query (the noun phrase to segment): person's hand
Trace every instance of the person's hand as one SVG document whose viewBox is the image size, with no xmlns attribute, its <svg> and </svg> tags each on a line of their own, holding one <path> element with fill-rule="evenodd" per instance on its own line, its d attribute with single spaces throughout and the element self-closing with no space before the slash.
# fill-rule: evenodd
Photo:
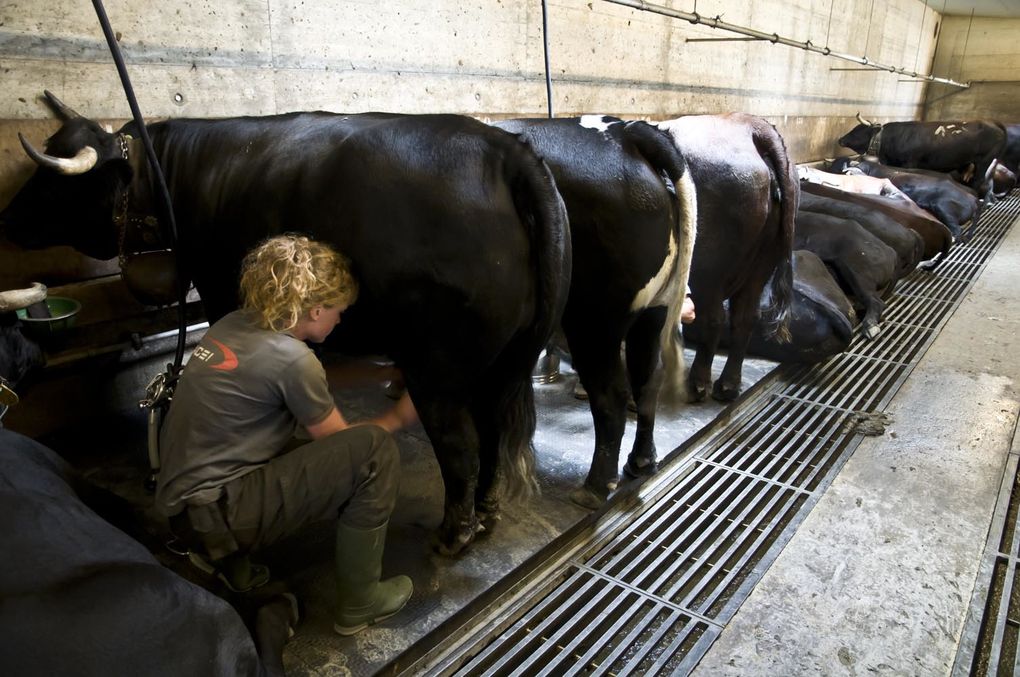
<svg viewBox="0 0 1020 677">
<path fill-rule="evenodd" d="M 687 294 L 684 299 L 682 306 L 680 320 L 682 324 L 689 324 L 693 322 L 696 316 L 694 303 L 689 293 Z"/>
<path fill-rule="evenodd" d="M 419 421 L 419 417 L 408 393 L 405 391 L 395 405 L 390 409 L 378 417 L 365 422 L 381 427 L 391 433 L 408 427 Z"/>
</svg>

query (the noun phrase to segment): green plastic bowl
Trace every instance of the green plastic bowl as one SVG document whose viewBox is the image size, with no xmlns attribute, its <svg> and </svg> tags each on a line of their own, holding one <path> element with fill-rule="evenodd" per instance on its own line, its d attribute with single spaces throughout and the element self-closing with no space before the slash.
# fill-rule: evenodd
<svg viewBox="0 0 1020 677">
<path fill-rule="evenodd" d="M 37 339 L 52 337 L 65 331 L 74 325 L 77 315 L 81 308 L 81 304 L 76 300 L 64 297 L 50 297 L 45 300 L 51 316 L 50 318 L 32 318 L 27 316 L 27 309 L 18 309 L 16 313 L 19 319 L 23 324 L 23 330 L 30 336 Z"/>
</svg>

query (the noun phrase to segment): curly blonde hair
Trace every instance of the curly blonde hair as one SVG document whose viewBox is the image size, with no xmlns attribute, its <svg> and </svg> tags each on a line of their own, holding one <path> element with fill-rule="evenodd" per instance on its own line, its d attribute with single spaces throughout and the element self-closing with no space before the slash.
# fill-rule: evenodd
<svg viewBox="0 0 1020 677">
<path fill-rule="evenodd" d="M 270 238 L 249 252 L 243 260 L 240 284 L 243 308 L 255 310 L 261 327 L 283 332 L 292 329 L 304 315 L 316 306 L 348 306 L 357 299 L 358 285 L 352 273 L 349 260 L 330 246 L 296 234 L 285 234 Z"/>
</svg>

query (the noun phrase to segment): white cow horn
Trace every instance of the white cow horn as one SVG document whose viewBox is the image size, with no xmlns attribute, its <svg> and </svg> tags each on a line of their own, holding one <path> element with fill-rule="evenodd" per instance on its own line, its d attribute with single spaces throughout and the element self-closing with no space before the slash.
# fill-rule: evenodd
<svg viewBox="0 0 1020 677">
<path fill-rule="evenodd" d="M 20 132 L 18 136 L 26 152 L 38 165 L 47 167 L 65 175 L 75 175 L 82 174 L 92 169 L 98 161 L 98 154 L 95 148 L 88 146 L 83 147 L 73 158 L 63 158 L 51 156 L 36 150 Z"/>
<path fill-rule="evenodd" d="M 856 118 L 860 124 L 868 126 L 872 126 L 874 124 L 873 123 L 863 118 L 862 117 L 860 113 L 859 112 L 856 114 Z"/>
<path fill-rule="evenodd" d="M 33 304 L 45 300 L 47 293 L 47 287 L 40 283 L 34 282 L 31 287 L 24 289 L 11 290 L 0 292 L 0 312 L 8 312 L 28 307 Z"/>
</svg>

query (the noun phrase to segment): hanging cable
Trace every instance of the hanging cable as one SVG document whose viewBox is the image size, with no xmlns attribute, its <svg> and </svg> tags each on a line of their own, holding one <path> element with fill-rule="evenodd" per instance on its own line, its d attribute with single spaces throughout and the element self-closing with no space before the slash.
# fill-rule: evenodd
<svg viewBox="0 0 1020 677">
<path fill-rule="evenodd" d="M 547 112 L 548 118 L 553 118 L 553 111 L 551 79 L 548 34 L 547 7 L 547 0 L 542 0 L 542 23 L 544 54 L 545 76 L 547 99 Z"/>
<path fill-rule="evenodd" d="M 170 195 L 143 118 L 139 109 L 120 49 L 101 0 L 92 0 L 98 18 L 117 69 L 130 109 L 144 147 L 150 170 L 157 186 L 162 214 L 161 222 L 168 226 L 170 234 L 171 248 L 176 253 L 178 241 L 178 234 Z M 178 287 L 178 315 L 179 331 L 173 366 L 174 375 L 178 372 L 183 361 L 186 332 L 186 290 L 180 255 L 174 255 Z"/>
</svg>

